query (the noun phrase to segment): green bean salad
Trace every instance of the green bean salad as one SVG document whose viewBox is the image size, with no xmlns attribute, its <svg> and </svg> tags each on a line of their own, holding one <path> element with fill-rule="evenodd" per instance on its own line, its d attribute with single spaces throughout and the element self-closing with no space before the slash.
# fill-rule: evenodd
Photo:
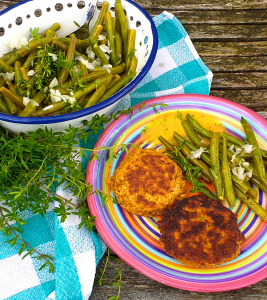
<svg viewBox="0 0 267 300">
<path fill-rule="evenodd" d="M 115 1 L 115 18 L 110 14 L 108 1 L 104 1 L 98 18 L 91 32 L 83 26 L 75 32 L 64 38 L 57 37 L 57 32 L 61 26 L 58 22 L 40 34 L 38 28 L 30 29 L 31 38 L 29 42 L 25 36 L 12 40 L 8 43 L 11 50 L 0 58 L 0 112 L 23 117 L 35 117 L 50 116 L 68 113 L 90 107 L 105 100 L 113 95 L 126 85 L 136 76 L 137 58 L 135 54 L 135 48 L 136 30 L 128 28 L 126 17 L 120 0 Z"/>
</svg>

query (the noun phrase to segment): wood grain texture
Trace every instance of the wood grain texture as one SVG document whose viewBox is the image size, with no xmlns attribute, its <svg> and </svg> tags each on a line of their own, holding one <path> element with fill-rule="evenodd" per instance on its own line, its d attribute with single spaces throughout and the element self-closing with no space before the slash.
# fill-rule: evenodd
<svg viewBox="0 0 267 300">
<path fill-rule="evenodd" d="M 152 17 L 161 13 L 165 10 L 174 14 L 184 26 L 191 38 L 200 56 L 214 75 L 210 95 L 225 98 L 250 108 L 267 119 L 267 0 L 206 0 L 202 1 L 196 0 L 136 0 Z M 252 299 L 261 300 L 267 299 L 267 279 L 246 288 L 222 293 L 200 293 L 181 290 L 166 286 L 150 279 L 123 263 L 122 291 L 120 299 L 131 300 L 170 300 L 175 299 L 192 300 L 196 299 L 215 300 L 219 299 L 232 300 L 248 300 Z M 110 261 L 106 274 L 107 278 L 104 285 L 100 287 L 96 279 L 90 300 L 102 300 L 116 294 L 114 286 L 108 286 L 120 265 L 115 254 L 113 254 L 114 260 Z M 18 0 L 2 0 L 0 4 L 0 10 L 20 1 Z M 97 274 L 100 275 L 101 262 L 97 269 Z"/>
<path fill-rule="evenodd" d="M 253 299 L 260 300 L 267 299 L 267 279 L 255 285 L 238 290 L 234 290 L 225 292 L 210 293 L 194 292 L 177 289 L 167 286 L 146 277 L 129 266 L 125 263 L 123 263 L 123 270 L 121 292 L 120 300 L 173 300 L 177 299 L 186 300 L 217 300 L 221 299 L 228 300 L 248 300 Z M 120 263 L 116 260 L 110 260 L 108 269 L 106 273 L 106 279 L 103 286 L 99 286 L 97 280 L 95 280 L 94 289 L 92 294 L 90 300 L 108 299 L 108 297 L 117 295 L 117 292 L 114 286 L 109 286 L 112 282 L 111 278 L 114 278 L 116 271 L 120 266 Z M 97 276 L 100 276 L 100 267 L 104 267 L 100 265 L 97 271 Z"/>
</svg>

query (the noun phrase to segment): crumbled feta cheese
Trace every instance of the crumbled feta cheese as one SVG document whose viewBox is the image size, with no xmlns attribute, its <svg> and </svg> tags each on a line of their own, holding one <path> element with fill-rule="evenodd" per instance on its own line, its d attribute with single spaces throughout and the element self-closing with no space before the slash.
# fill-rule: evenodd
<svg viewBox="0 0 267 300">
<path fill-rule="evenodd" d="M 250 154 L 251 153 L 253 149 L 253 145 L 247 144 L 245 145 L 243 145 L 242 148 L 243 149 L 245 153 L 249 153 Z"/>
<path fill-rule="evenodd" d="M 252 170 L 250 170 L 246 172 L 246 168 L 248 168 L 250 164 L 243 159 L 241 159 L 238 166 L 232 168 L 232 173 L 238 177 L 238 179 L 242 180 L 242 181 L 244 180 L 246 176 L 250 178 L 252 177 Z"/>
<path fill-rule="evenodd" d="M 59 90 L 51 89 L 50 90 L 50 95 L 52 103 L 58 102 L 62 100 L 60 91 Z"/>
<path fill-rule="evenodd" d="M 104 52 L 107 53 L 111 53 L 112 51 L 108 46 L 104 45 L 100 45 L 100 49 Z"/>
<path fill-rule="evenodd" d="M 241 162 L 241 164 L 244 168 L 248 168 L 249 166 L 249 162 Z"/>
<path fill-rule="evenodd" d="M 8 46 L 10 49 L 11 50 L 18 49 L 22 47 L 23 45 L 27 45 L 28 43 L 28 39 L 24 36 L 23 36 L 20 34 L 16 36 L 12 39 L 10 41 L 9 39 Z"/>
<path fill-rule="evenodd" d="M 107 37 L 104 35 L 99 35 L 97 39 L 99 41 L 101 41 L 105 39 Z"/>
<path fill-rule="evenodd" d="M 105 52 L 105 56 L 109 61 L 110 57 L 107 53 L 106 54 Z"/>
<path fill-rule="evenodd" d="M 252 177 L 252 170 L 251 170 L 247 172 L 246 171 L 246 175 L 250 178 Z"/>
<path fill-rule="evenodd" d="M 1 76 L 4 77 L 5 81 L 6 80 L 12 81 L 13 80 L 15 76 L 15 72 L 9 72 L 11 73 L 8 72 L 6 73 L 0 73 Z"/>
<path fill-rule="evenodd" d="M 236 155 L 240 154 L 242 150 L 241 148 L 237 147 L 235 147 L 237 146 L 232 144 L 229 148 L 229 151 L 230 149 L 233 153 L 234 151 L 234 154 L 231 159 L 231 162 L 234 163 Z"/>
<path fill-rule="evenodd" d="M 94 60 L 95 58 L 95 53 L 93 51 L 88 48 L 86 49 L 86 53 L 88 57 L 88 58 Z"/>
<path fill-rule="evenodd" d="M 27 75 L 30 76 L 34 76 L 35 75 L 35 71 L 33 70 L 29 70 L 31 71 L 28 71 Z"/>
<path fill-rule="evenodd" d="M 50 95 L 52 103 L 54 103 L 58 102 L 62 100 L 71 104 L 72 105 L 74 104 L 76 100 L 75 98 L 68 95 L 62 95 L 60 91 L 58 90 L 51 89 L 50 91 Z"/>
<path fill-rule="evenodd" d="M 53 53 L 48 53 L 49 56 L 53 58 L 52 59 L 54 62 L 57 61 L 57 55 Z"/>
<path fill-rule="evenodd" d="M 230 151 L 234 152 L 234 149 L 235 145 L 233 143 L 229 148 Z"/>
<path fill-rule="evenodd" d="M 72 92 L 71 90 L 70 95 L 73 96 L 74 94 L 73 90 Z"/>
<path fill-rule="evenodd" d="M 237 154 L 234 154 L 231 158 L 231 162 L 234 163 L 235 159 L 235 158 Z"/>
<path fill-rule="evenodd" d="M 92 63 L 91 63 L 85 59 L 81 56 L 78 56 L 74 59 L 80 62 L 89 70 L 94 70 L 95 68 L 94 64 Z"/>
<path fill-rule="evenodd" d="M 111 64 L 107 64 L 102 66 L 102 70 L 105 70 L 113 68 L 112 67 L 112 65 Z"/>
<path fill-rule="evenodd" d="M 244 180 L 246 176 L 245 172 L 245 168 L 244 168 L 240 166 L 232 168 L 232 173 L 237 176 L 237 178 L 243 181 Z"/>
<path fill-rule="evenodd" d="M 39 105 L 35 100 L 31 100 L 31 103 L 35 106 L 39 106 Z"/>
<path fill-rule="evenodd" d="M 100 66 L 101 64 L 100 60 L 98 59 L 100 58 L 97 58 L 92 62 L 94 66 Z"/>
<path fill-rule="evenodd" d="M 63 100 L 66 102 L 70 103 L 72 106 L 76 101 L 76 99 L 75 98 L 68 95 L 62 95 Z"/>
<path fill-rule="evenodd" d="M 56 86 L 58 86 L 58 80 L 55 76 L 51 81 L 49 85 L 50 90 L 51 89 L 55 87 Z"/>
<path fill-rule="evenodd" d="M 53 104 L 48 106 L 47 106 L 42 109 L 44 111 L 48 110 L 54 107 Z"/>
<path fill-rule="evenodd" d="M 203 147 L 200 147 L 200 148 L 194 151 L 191 151 L 191 156 L 190 154 L 189 158 L 200 158 L 200 157 L 204 151 L 205 153 L 206 151 L 207 150 Z"/>
<path fill-rule="evenodd" d="M 23 104 L 26 106 L 33 100 L 28 97 L 23 97 Z"/>
</svg>

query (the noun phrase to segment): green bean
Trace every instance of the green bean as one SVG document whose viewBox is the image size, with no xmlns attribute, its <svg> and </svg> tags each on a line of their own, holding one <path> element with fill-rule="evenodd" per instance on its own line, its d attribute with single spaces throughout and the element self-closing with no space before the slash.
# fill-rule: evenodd
<svg viewBox="0 0 267 300">
<path fill-rule="evenodd" d="M 9 110 L 12 115 L 16 114 L 16 113 L 18 110 L 17 106 L 8 98 L 3 95 L 4 100 Z"/>
<path fill-rule="evenodd" d="M 96 90 L 90 98 L 88 99 L 86 104 L 84 108 L 86 108 L 94 105 L 97 104 L 98 101 L 104 94 L 112 79 L 112 75 L 110 74 L 108 74 L 106 78 L 105 82 L 98 86 Z"/>
<path fill-rule="evenodd" d="M 116 57 L 117 61 L 121 60 L 122 56 L 122 40 L 121 36 L 117 30 L 115 30 L 115 43 Z"/>
<path fill-rule="evenodd" d="M 1 93 L 0 95 L 0 111 L 1 113 L 10 114 L 10 112 L 7 105 L 6 104 L 3 99 L 3 95 Z"/>
<path fill-rule="evenodd" d="M 203 136 L 207 138 L 211 139 L 212 135 L 212 133 L 211 132 L 207 130 L 202 126 L 189 114 L 187 114 L 186 117 L 187 119 L 191 124 L 195 130 Z"/>
<path fill-rule="evenodd" d="M 121 2 L 121 0 L 116 0 L 115 3 L 115 14 L 117 21 L 118 26 L 120 34 L 121 34 L 123 47 L 123 59 L 125 62 L 126 58 L 126 50 L 127 42 L 128 28 L 127 21 Z"/>
<path fill-rule="evenodd" d="M 250 180 L 250 182 L 254 184 L 255 185 L 264 192 L 267 193 L 267 187 L 260 181 L 254 177 L 251 177 Z"/>
<path fill-rule="evenodd" d="M 99 34 L 100 36 L 103 30 L 103 26 L 99 24 L 95 26 L 92 31 L 90 35 L 88 36 L 96 40 L 98 40 Z"/>
<path fill-rule="evenodd" d="M 1 59 L 0 60 L 0 67 L 2 67 L 1 71 L 6 72 L 13 72 L 13 67 L 11 66 Z"/>
<path fill-rule="evenodd" d="M 12 83 L 8 80 L 6 80 L 6 82 L 10 91 L 14 94 L 18 96 L 20 96 L 20 95 L 17 91 Z"/>
<path fill-rule="evenodd" d="M 33 61 L 36 54 L 36 50 L 35 50 L 31 52 L 28 56 L 26 60 L 23 64 L 22 66 L 27 69 L 30 69 L 33 65 Z"/>
<path fill-rule="evenodd" d="M 6 83 L 5 79 L 3 78 L 5 77 L 0 77 L 0 87 L 4 86 Z"/>
<path fill-rule="evenodd" d="M 90 37 L 89 36 L 89 41 L 93 51 L 95 54 L 99 59 L 102 65 L 106 65 L 110 63 L 109 62 L 104 53 L 100 48 L 98 45 L 96 40 Z"/>
<path fill-rule="evenodd" d="M 233 164 L 234 166 L 238 165 L 243 162 L 241 161 L 243 160 L 238 154 L 233 154 L 235 153 L 228 149 L 227 150 L 227 155 L 230 161 L 229 163 L 231 162 L 233 155 L 235 155 L 235 156 Z M 255 166 L 249 163 L 248 165 L 244 165 L 245 170 L 248 172 L 252 170 L 253 178 L 254 176 L 257 180 L 261 181 L 261 180 L 256 170 Z M 265 185 L 267 185 L 264 182 L 262 183 Z M 267 181 L 266 182 L 267 184 Z"/>
<path fill-rule="evenodd" d="M 18 51 L 14 51 L 8 58 L 6 61 L 7 64 L 11 66 L 13 66 L 14 65 L 16 61 L 20 61 L 22 58 Z"/>
<path fill-rule="evenodd" d="M 260 205 L 254 200 L 247 195 L 243 194 L 239 189 L 235 188 L 234 188 L 237 198 L 244 203 L 256 214 L 265 222 L 267 222 L 267 211 Z"/>
<path fill-rule="evenodd" d="M 201 145 L 201 138 L 198 136 L 190 122 L 186 121 L 188 120 L 183 120 L 181 123 L 184 129 L 186 134 L 191 142 L 199 148 Z"/>
<path fill-rule="evenodd" d="M 258 196 L 258 191 L 251 187 L 250 186 L 247 192 L 247 196 L 248 194 L 251 198 L 256 199 Z"/>
<path fill-rule="evenodd" d="M 187 168 L 186 170 L 186 166 L 182 163 L 181 159 L 185 159 L 179 151 L 177 151 L 177 149 L 165 139 L 161 136 L 158 137 L 158 138 L 161 143 L 166 147 L 167 153 L 168 156 L 177 163 L 182 170 L 182 171 L 186 173 L 187 176 L 190 176 L 193 185 L 199 185 L 198 188 L 199 191 L 203 194 L 210 198 L 217 200 L 219 199 L 205 186 L 201 185 L 198 184 L 202 182 L 196 177 L 189 174 Z M 178 157 L 174 154 L 175 152 L 178 156 Z"/>
<path fill-rule="evenodd" d="M 67 52 L 69 47 L 68 45 L 61 41 L 55 38 L 52 39 L 52 44 L 53 44 L 59 48 L 61 50 L 65 52 Z"/>
<path fill-rule="evenodd" d="M 219 152 L 220 138 L 220 133 L 213 133 L 211 140 L 210 147 L 210 153 L 211 165 L 213 172 L 215 176 L 213 176 L 213 181 L 217 197 L 222 200 L 223 200 L 223 195 L 222 197 L 223 191 L 223 187 L 221 174 L 220 169 L 220 156 Z"/>
<path fill-rule="evenodd" d="M 58 23 L 54 23 L 54 25 L 53 23 L 51 27 L 50 27 L 42 33 L 41 34 L 42 36 L 47 35 L 45 34 L 49 31 L 55 31 L 55 32 L 59 30 L 61 27 L 62 26 Z"/>
<path fill-rule="evenodd" d="M 108 84 L 108 89 L 115 85 L 115 84 L 121 80 L 121 78 L 118 74 L 114 74 L 116 75 L 113 75 L 113 77 L 109 85 Z"/>
<path fill-rule="evenodd" d="M 247 193 L 247 192 L 249 189 L 249 185 L 248 185 L 243 181 L 239 179 L 236 175 L 232 174 L 231 175 L 232 181 L 234 186 L 238 187 L 243 193 Z"/>
<path fill-rule="evenodd" d="M 22 78 L 27 81 L 28 81 L 32 78 L 26 74 L 28 74 L 28 69 L 27 69 L 23 67 L 22 68 L 21 66 L 20 71 L 22 75 Z"/>
<path fill-rule="evenodd" d="M 23 101 L 20 97 L 13 93 L 8 89 L 5 87 L 1 87 L 0 90 L 1 93 L 14 103 L 18 106 L 22 108 L 24 108 L 25 107 L 23 103 Z"/>
<path fill-rule="evenodd" d="M 106 81 L 106 77 L 104 76 L 97 78 L 96 80 L 92 82 L 82 89 L 78 90 L 75 92 L 73 97 L 77 100 L 78 100 L 89 93 L 95 89 L 100 85 Z"/>
<path fill-rule="evenodd" d="M 131 61 L 135 51 L 135 47 L 136 31 L 135 29 L 130 29 L 129 28 L 127 37 L 126 54 L 125 62 L 126 68 L 126 73 L 129 69 L 131 64 Z"/>
<path fill-rule="evenodd" d="M 36 117 L 40 117 L 48 115 L 61 110 L 62 109 L 67 106 L 67 103 L 63 100 L 52 104 L 48 106 L 52 108 L 46 109 L 46 107 L 37 111 L 36 111 L 35 115 Z"/>
<path fill-rule="evenodd" d="M 87 40 L 81 40 L 77 39 L 76 44 L 77 47 L 83 49 L 81 50 L 86 50 L 89 45 L 89 41 Z M 70 45 L 71 39 L 72 38 L 59 38 L 58 40 L 66 44 L 66 45 Z"/>
<path fill-rule="evenodd" d="M 92 72 L 85 76 L 82 76 L 80 81 L 81 83 L 85 83 L 88 82 L 93 81 L 98 78 L 104 75 L 107 75 L 108 74 L 107 70 L 102 70 L 98 71 Z"/>
<path fill-rule="evenodd" d="M 69 64 L 73 61 L 75 54 L 75 50 L 77 39 L 76 37 L 72 37 L 71 40 L 70 45 L 69 45 L 67 53 L 66 58 L 67 63 Z M 63 84 L 68 78 L 70 72 L 68 68 L 62 68 L 59 74 L 58 79 L 58 85 Z"/>
<path fill-rule="evenodd" d="M 130 66 L 127 74 L 129 74 L 136 71 L 138 61 L 137 60 L 136 56 L 134 54 L 131 59 Z"/>
<path fill-rule="evenodd" d="M 256 138 L 255 134 L 252 129 L 248 122 L 242 117 L 241 118 L 241 123 L 245 132 L 248 141 L 253 147 L 252 154 L 256 169 L 258 174 L 262 180 L 265 178 L 265 167 L 263 161 L 262 155 Z"/>
<path fill-rule="evenodd" d="M 21 68 L 21 64 L 20 61 L 16 61 L 14 65 L 15 77 L 15 82 L 16 84 L 20 83 L 23 78 L 22 75 L 20 68 Z"/>
<path fill-rule="evenodd" d="M 27 105 L 19 114 L 20 117 L 30 117 L 36 110 L 38 106 L 35 106 L 32 101 L 27 104 Z M 39 92 L 33 97 L 35 98 L 31 99 L 40 105 L 43 100 L 44 100 L 46 96 L 41 92 Z"/>
<path fill-rule="evenodd" d="M 208 179 L 207 182 L 209 183 L 213 181 L 213 176 L 211 175 L 209 167 L 202 161 L 196 158 L 191 158 L 191 151 L 189 147 L 185 144 L 181 149 L 181 151 L 189 160 L 192 164 L 196 166 L 201 168 L 201 173 Z"/>
<path fill-rule="evenodd" d="M 137 72 L 135 72 L 128 75 L 123 78 L 118 82 L 106 91 L 104 95 L 101 98 L 99 102 L 101 102 L 112 96 L 114 94 L 118 92 L 122 87 L 126 85 L 135 77 L 136 73 Z"/>
<path fill-rule="evenodd" d="M 113 51 L 110 54 L 110 61 L 112 65 L 114 65 L 117 59 L 116 58 L 115 41 L 115 28 L 112 23 L 113 23 L 111 15 L 111 12 L 106 12 L 104 16 L 105 21 L 106 23 L 107 39 L 109 40 L 110 46 L 109 46 L 111 51 Z"/>
<path fill-rule="evenodd" d="M 18 50 L 19 54 L 23 57 L 25 56 L 34 50 L 35 50 L 40 46 L 47 44 L 51 44 L 52 40 L 52 38 L 44 38 L 42 39 L 41 39 L 29 42 L 29 43 L 27 47 L 23 47 Z"/>
<path fill-rule="evenodd" d="M 108 1 L 104 1 L 102 5 L 102 7 L 98 17 L 97 21 L 96 21 L 94 26 L 93 29 L 94 31 L 94 28 L 98 25 L 102 25 L 104 21 L 104 16 L 107 11 L 109 7 L 109 3 Z"/>
<path fill-rule="evenodd" d="M 187 140 L 178 133 L 176 132 L 175 131 L 173 135 L 176 141 L 181 144 L 185 141 L 186 141 L 186 145 L 190 148 L 191 151 L 195 151 L 199 149 L 199 148 L 194 145 L 194 144 Z M 203 152 L 201 155 L 201 159 L 207 164 L 210 166 L 211 166 L 211 162 L 210 157 L 209 155 Z"/>
<path fill-rule="evenodd" d="M 223 136 L 222 141 L 223 139 L 222 152 L 222 161 L 221 159 L 222 176 L 224 189 L 224 193 L 227 201 L 229 205 L 233 207 L 235 204 L 235 199 L 232 181 L 231 177 L 231 173 L 227 157 L 227 143 L 225 138 Z"/>
<path fill-rule="evenodd" d="M 222 136 L 226 137 L 227 140 L 231 143 L 235 145 L 237 145 L 241 147 L 247 144 L 247 142 L 245 140 L 239 139 L 233 136 L 232 135 L 225 132 L 224 133 L 223 131 Z M 267 158 L 267 151 L 262 149 L 261 150 L 262 156 Z M 245 158 L 247 156 L 251 154 L 244 153 L 243 155 L 240 155 Z M 251 155 L 252 157 L 252 154 Z"/>
</svg>

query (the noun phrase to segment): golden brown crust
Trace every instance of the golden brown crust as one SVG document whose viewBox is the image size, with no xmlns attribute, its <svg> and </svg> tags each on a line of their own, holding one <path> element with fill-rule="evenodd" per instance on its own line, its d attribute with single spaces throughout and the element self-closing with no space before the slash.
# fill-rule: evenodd
<svg viewBox="0 0 267 300">
<path fill-rule="evenodd" d="M 227 262 L 234 259 L 239 255 L 242 244 L 245 238 L 242 235 L 237 224 L 237 216 L 230 210 L 222 205 L 220 201 L 209 199 L 203 196 L 198 195 L 174 203 L 174 206 L 162 214 L 162 220 L 158 222 L 158 226 L 161 233 L 160 241 L 163 247 L 168 254 L 187 266 L 198 268 L 199 267 L 213 267 Z"/>
<path fill-rule="evenodd" d="M 115 171 L 110 180 L 111 189 L 115 195 L 120 205 L 129 212 L 139 215 L 150 216 L 160 215 L 165 210 L 167 206 L 172 205 L 175 199 L 182 199 L 186 197 L 186 185 L 180 168 L 169 158 L 165 155 L 154 149 L 144 149 L 138 148 L 131 154 L 127 156 Z"/>
</svg>

